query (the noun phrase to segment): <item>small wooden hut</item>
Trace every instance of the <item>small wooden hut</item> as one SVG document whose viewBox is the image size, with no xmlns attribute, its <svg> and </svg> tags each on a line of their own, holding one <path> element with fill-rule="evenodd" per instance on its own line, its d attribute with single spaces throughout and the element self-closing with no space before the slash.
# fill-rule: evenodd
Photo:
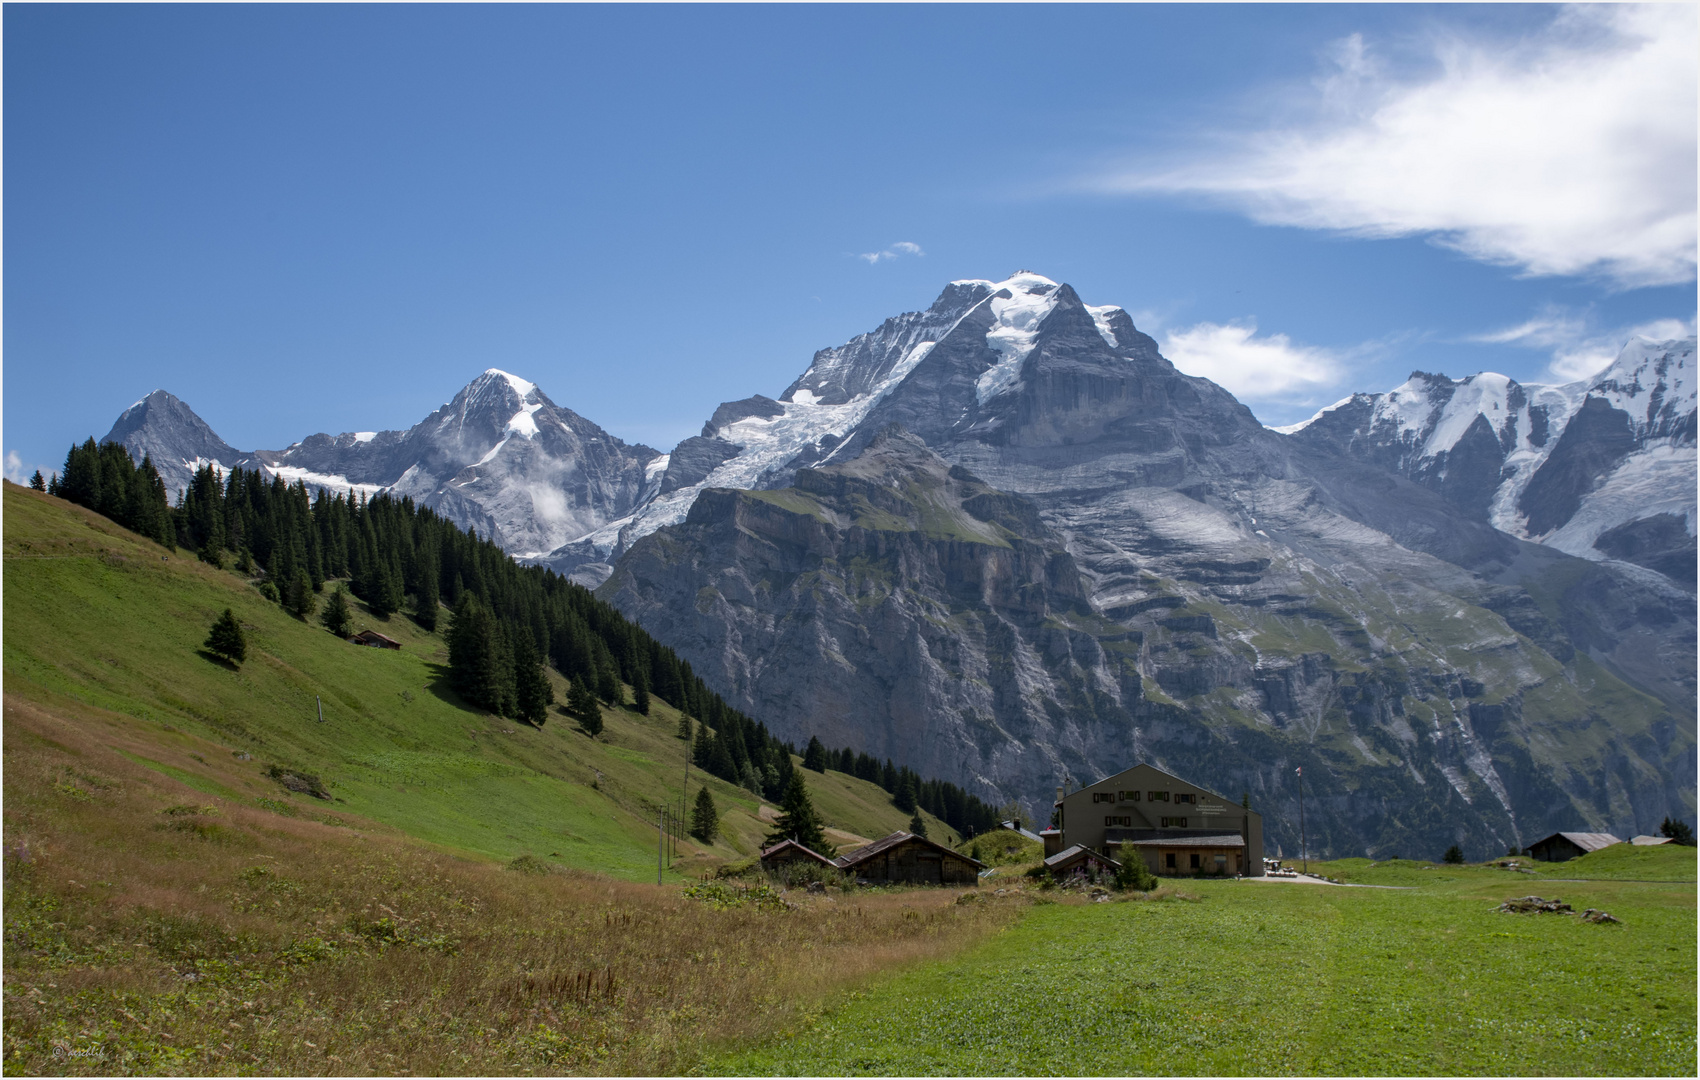
<svg viewBox="0 0 1700 1080">
<path fill-rule="evenodd" d="M 759 860 L 763 870 L 773 871 L 794 863 L 812 863 L 836 870 L 837 864 L 792 839 L 785 839 L 760 852 Z"/>
<path fill-rule="evenodd" d="M 365 646 L 395 649 L 402 649 L 401 643 L 384 635 L 368 629 L 351 636 L 348 640 L 352 643 Z"/>
</svg>

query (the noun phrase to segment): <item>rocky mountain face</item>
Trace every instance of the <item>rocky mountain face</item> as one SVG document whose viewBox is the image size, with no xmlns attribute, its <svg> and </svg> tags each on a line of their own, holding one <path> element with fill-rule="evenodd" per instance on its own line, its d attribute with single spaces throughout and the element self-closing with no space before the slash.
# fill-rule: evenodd
<svg viewBox="0 0 1700 1080">
<path fill-rule="evenodd" d="M 491 370 L 411 430 L 318 437 L 244 459 L 308 485 L 409 494 L 516 553 L 597 585 L 735 704 L 786 738 L 853 746 L 953 780 L 992 802 L 1018 797 L 1042 820 L 1054 789 L 1146 760 L 1263 810 L 1272 848 L 1298 845 L 1295 766 L 1304 765 L 1313 852 L 1432 855 L 1455 841 L 1482 857 L 1564 827 L 1647 833 L 1666 813 L 1691 814 L 1695 799 L 1694 342 L 1633 343 L 1608 373 L 1575 387 L 1521 387 L 1499 376 L 1417 377 L 1394 393 L 1352 397 L 1288 433 L 1266 429 L 1222 387 L 1178 372 L 1121 308 L 1087 306 L 1070 286 L 1024 272 L 1003 281 L 954 281 L 933 304 L 819 354 L 783 395 L 730 401 L 669 455 L 622 443 L 514 376 Z M 234 452 L 165 394 L 108 436 L 187 468 Z"/>
<path fill-rule="evenodd" d="M 1295 846 L 1293 766 L 1313 778 L 1312 829 L 1333 852 L 1427 851 L 1454 841 L 1485 855 L 1571 822 L 1642 832 L 1694 800 L 1694 602 L 1669 579 L 1622 562 L 1581 560 L 1503 532 L 1443 490 L 1364 456 L 1268 430 L 1219 386 L 1177 372 L 1120 309 L 1086 306 L 1068 286 L 1025 273 L 1003 282 L 955 282 L 932 308 L 823 354 L 781 399 L 711 424 L 719 458 L 700 482 L 680 485 L 601 538 L 619 559 L 603 594 L 669 641 L 726 695 L 788 737 L 821 737 L 938 768 L 990 798 L 1017 796 L 1043 811 L 1052 787 L 1150 760 L 1229 794 L 1246 790 L 1271 817 L 1274 842 Z M 945 607 L 952 586 L 909 569 L 940 564 L 923 529 L 881 593 L 837 561 L 861 523 L 819 489 L 876 449 L 896 424 L 961 474 L 1028 505 L 1044 529 L 1022 538 L 1066 552 L 1074 586 L 1051 580 L 1034 630 L 989 604 Z M 849 611 L 875 633 L 858 640 Z"/>
<path fill-rule="evenodd" d="M 164 390 L 156 390 L 123 412 L 101 443 L 115 442 L 124 445 L 136 462 L 150 456 L 168 492 L 175 494 L 188 486 L 195 471 L 209 464 L 228 470 L 237 466 L 252 467 L 252 455 L 237 450 L 226 443 L 185 403 Z"/>
<path fill-rule="evenodd" d="M 124 414 L 104 441 L 122 442 L 134 456 L 151 451 L 171 491 L 185 486 L 199 463 L 263 468 L 266 473 L 319 488 L 370 495 L 380 490 L 411 497 L 464 527 L 475 529 L 517 555 L 546 552 L 629 513 L 657 491 L 667 459 L 649 447 L 628 445 L 571 410 L 555 405 L 535 384 L 492 368 L 461 390 L 451 401 L 408 430 L 314 435 L 281 451 L 238 452 L 230 448 L 181 402 L 160 390 Z"/>
<path fill-rule="evenodd" d="M 1405 384 L 1385 394 L 1358 394 L 1287 430 L 1300 442 L 1368 460 L 1429 487 L 1472 516 L 1514 536 L 1533 539 L 1582 558 L 1623 560 L 1656 570 L 1693 592 L 1696 582 L 1695 508 L 1696 400 L 1695 339 L 1653 341 L 1632 339 L 1611 366 L 1593 378 L 1561 386 L 1521 385 L 1500 375 L 1482 374 L 1459 380 L 1417 372 Z"/>
</svg>

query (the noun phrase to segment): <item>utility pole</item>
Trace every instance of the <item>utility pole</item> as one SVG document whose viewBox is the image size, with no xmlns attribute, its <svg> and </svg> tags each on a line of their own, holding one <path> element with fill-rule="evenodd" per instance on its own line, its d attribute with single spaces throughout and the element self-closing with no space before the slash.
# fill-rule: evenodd
<svg viewBox="0 0 1700 1080">
<path fill-rule="evenodd" d="M 665 844 L 664 840 L 665 834 L 666 813 L 664 810 L 658 820 L 658 847 L 657 880 L 658 886 L 662 884 Z"/>
<path fill-rule="evenodd" d="M 1300 807 L 1301 811 L 1301 858 L 1305 874 L 1308 875 L 1308 845 L 1306 837 L 1302 775 L 1302 765 L 1294 770 L 1298 778 Z"/>
</svg>

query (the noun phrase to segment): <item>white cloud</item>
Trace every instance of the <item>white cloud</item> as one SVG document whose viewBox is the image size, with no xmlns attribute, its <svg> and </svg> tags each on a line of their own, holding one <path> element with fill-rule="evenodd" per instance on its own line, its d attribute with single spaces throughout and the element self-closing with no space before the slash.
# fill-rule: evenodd
<svg viewBox="0 0 1700 1080">
<path fill-rule="evenodd" d="M 21 456 L 16 450 L 6 452 L 4 459 L 4 476 L 12 481 L 21 485 L 27 483 L 27 478 L 24 471 L 25 467 Z"/>
<path fill-rule="evenodd" d="M 1558 383 L 1567 383 L 1585 379 L 1601 371 L 1615 359 L 1628 339 L 1636 335 L 1660 341 L 1695 335 L 1695 322 L 1691 319 L 1663 318 L 1624 327 L 1600 329 L 1588 318 L 1560 307 L 1548 307 L 1532 318 L 1518 325 L 1470 337 L 1469 341 L 1550 350 L 1551 357 L 1543 379 Z"/>
<path fill-rule="evenodd" d="M 924 256 L 924 252 L 918 244 L 907 241 L 900 241 L 881 251 L 860 254 L 856 256 L 866 261 L 871 265 L 905 255 Z"/>
<path fill-rule="evenodd" d="M 1249 321 L 1224 324 L 1205 322 L 1166 333 L 1160 351 L 1183 373 L 1211 379 L 1243 401 L 1299 401 L 1339 382 L 1343 375 L 1341 358 L 1330 350 L 1294 344 L 1285 334 L 1257 335 L 1256 322 Z"/>
<path fill-rule="evenodd" d="M 1510 46 L 1443 36 L 1426 44 L 1438 71 L 1418 78 L 1391 76 L 1359 35 L 1335 44 L 1332 73 L 1318 82 L 1307 121 L 1226 136 L 1221 147 L 1166 169 L 1138 169 L 1099 179 L 1093 186 L 1112 191 L 1186 193 L 1218 199 L 1267 224 L 1331 230 L 1368 237 L 1426 236 L 1472 257 L 1538 275 L 1600 274 L 1625 287 L 1686 282 L 1694 278 L 1696 242 L 1696 11 L 1693 4 L 1567 8 L 1544 30 Z"/>
</svg>

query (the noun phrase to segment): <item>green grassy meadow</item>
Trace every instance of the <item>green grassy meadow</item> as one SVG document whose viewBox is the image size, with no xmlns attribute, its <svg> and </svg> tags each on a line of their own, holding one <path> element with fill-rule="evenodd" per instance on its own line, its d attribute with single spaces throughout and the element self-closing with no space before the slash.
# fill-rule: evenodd
<svg viewBox="0 0 1700 1080">
<path fill-rule="evenodd" d="M 1696 1052 L 1695 888 L 1618 882 L 1542 883 L 1492 867 L 1464 867 L 1412 889 L 1350 888 L 1274 882 L 1186 882 L 1139 901 L 1043 904 L 962 959 L 920 967 L 846 996 L 802 1027 L 762 1046 L 725 1053 L 709 1066 L 721 1074 L 798 1075 L 1186 1075 L 1693 1075 Z M 1595 925 L 1568 915 L 1498 915 L 1499 901 L 1531 892 L 1613 912 L 1623 923 Z M 1694 849 L 1683 849 L 1691 874 Z"/>
<path fill-rule="evenodd" d="M 243 576 L 203 564 L 186 552 L 169 552 L 80 507 L 9 484 L 5 485 L 5 693 L 97 726 L 129 758 L 204 793 L 320 820 L 365 819 L 450 851 L 504 860 L 524 854 L 638 881 L 656 874 L 656 817 L 663 804 L 678 805 L 686 782 L 685 744 L 677 738 L 678 712 L 654 698 L 648 717 L 624 708 L 606 708 L 604 735 L 592 740 L 557 708 L 542 730 L 469 709 L 446 684 L 446 643 L 400 614 L 380 621 L 356 600 L 356 628 L 372 628 L 402 642 L 401 651 L 355 647 L 267 602 Z M 685 838 L 666 876 L 676 880 L 755 854 L 769 826 L 756 795 L 692 769 L 690 795 L 706 780 L 722 813 L 722 833 L 709 848 Z M 833 772 L 806 775 L 818 808 L 842 845 L 904 827 L 908 819 L 877 786 Z M 233 608 L 249 640 L 249 658 L 237 670 L 199 650 L 212 622 L 225 607 Z M 263 773 L 272 764 L 318 774 L 336 799 L 332 804 L 286 791 Z M 565 701 L 565 683 L 552 671 L 558 701 Z M 949 827 L 929 818 L 934 834 L 951 837 Z"/>
</svg>

